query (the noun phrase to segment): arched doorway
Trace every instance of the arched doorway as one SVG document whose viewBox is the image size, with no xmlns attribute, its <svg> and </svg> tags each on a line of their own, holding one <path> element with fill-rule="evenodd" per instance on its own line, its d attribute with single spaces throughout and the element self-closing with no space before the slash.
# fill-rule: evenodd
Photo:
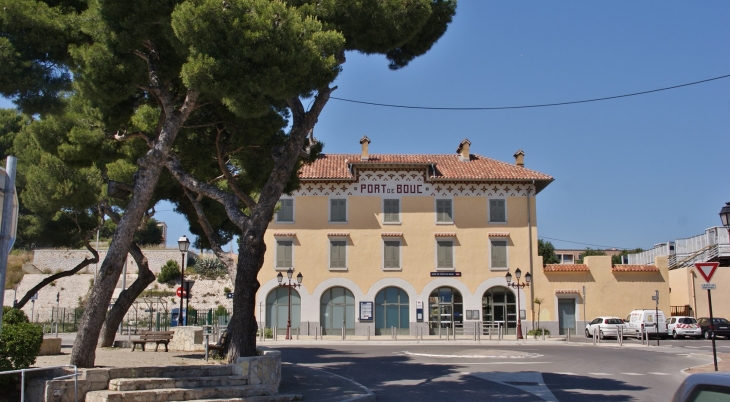
<svg viewBox="0 0 730 402">
<path fill-rule="evenodd" d="M 396 327 L 397 334 L 409 335 L 409 297 L 405 291 L 396 287 L 387 287 L 378 292 L 375 299 L 375 335 L 391 334 L 391 327 Z"/>
<path fill-rule="evenodd" d="M 463 328 L 463 298 L 459 291 L 451 287 L 440 287 L 431 292 L 429 299 L 429 327 L 431 335 L 439 334 L 441 329 L 446 333 L 445 328 L 449 328 L 450 333 L 454 332 L 455 327 Z"/>
<path fill-rule="evenodd" d="M 286 331 L 288 314 L 288 289 L 283 287 L 277 287 L 268 294 L 266 301 L 266 316 L 265 323 L 266 327 L 272 328 L 276 327 L 278 335 L 285 335 Z M 299 293 L 295 289 L 291 289 L 291 323 L 292 333 L 296 333 L 296 328 L 299 328 L 301 319 L 301 302 Z"/>
<path fill-rule="evenodd" d="M 346 334 L 350 335 L 354 335 L 355 325 L 355 302 L 353 294 L 347 289 L 343 287 L 334 287 L 325 291 L 321 297 L 320 310 L 320 324 L 323 330 L 322 334 L 327 335 L 332 334 L 337 335 L 341 334 L 342 328 L 346 328 Z"/>
<path fill-rule="evenodd" d="M 482 314 L 485 328 L 495 324 L 494 331 L 497 331 L 496 324 L 500 322 L 505 334 L 516 334 L 516 320 L 517 318 L 515 294 L 508 288 L 500 286 L 496 286 L 487 290 L 482 297 Z"/>
</svg>

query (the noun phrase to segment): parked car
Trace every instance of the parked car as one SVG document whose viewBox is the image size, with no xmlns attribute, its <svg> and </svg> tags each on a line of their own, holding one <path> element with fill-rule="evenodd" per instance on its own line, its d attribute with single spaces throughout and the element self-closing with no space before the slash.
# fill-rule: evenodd
<svg viewBox="0 0 730 402">
<path fill-rule="evenodd" d="M 667 319 L 667 330 L 669 335 L 673 336 L 676 340 L 680 337 L 692 336 L 690 337 L 700 338 L 702 334 L 701 328 L 697 325 L 697 321 L 695 318 L 686 316 L 675 316 Z"/>
<path fill-rule="evenodd" d="M 649 336 L 658 336 L 664 339 L 668 336 L 666 322 L 664 314 L 661 310 L 658 310 L 658 317 L 654 317 L 657 315 L 655 309 L 639 309 L 631 311 L 625 320 L 625 332 L 626 336 L 631 336 L 640 337 L 642 333 L 646 331 Z"/>
<path fill-rule="evenodd" d="M 730 322 L 724 318 L 714 317 L 714 325 L 711 325 L 709 317 L 702 317 L 698 319 L 698 325 L 701 329 L 701 335 L 706 339 L 711 339 L 711 334 L 713 330 L 716 336 L 723 336 L 728 339 L 730 339 Z"/>
<path fill-rule="evenodd" d="M 592 337 L 594 333 L 598 332 L 598 337 L 602 339 L 607 336 L 612 337 L 618 337 L 618 328 L 624 328 L 624 321 L 620 318 L 607 316 L 605 317 L 598 317 L 591 321 L 586 327 L 585 331 L 586 337 Z"/>
<path fill-rule="evenodd" d="M 725 401 L 730 400 L 730 374 L 726 373 L 698 373 L 686 377 L 672 398 L 672 402 L 702 402 Z"/>
</svg>

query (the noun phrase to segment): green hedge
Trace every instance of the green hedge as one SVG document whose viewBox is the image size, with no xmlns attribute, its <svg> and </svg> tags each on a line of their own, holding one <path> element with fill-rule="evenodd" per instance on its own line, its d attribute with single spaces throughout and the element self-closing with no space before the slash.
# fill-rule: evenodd
<svg viewBox="0 0 730 402">
<path fill-rule="evenodd" d="M 36 358 L 40 350 L 43 339 L 42 328 L 38 325 L 30 323 L 27 317 L 23 311 L 9 307 L 3 307 L 3 316 L 2 329 L 0 335 L 0 371 L 16 370 L 30 367 L 35 364 Z M 0 377 L 0 385 L 6 386 L 16 379 L 6 375 Z"/>
</svg>

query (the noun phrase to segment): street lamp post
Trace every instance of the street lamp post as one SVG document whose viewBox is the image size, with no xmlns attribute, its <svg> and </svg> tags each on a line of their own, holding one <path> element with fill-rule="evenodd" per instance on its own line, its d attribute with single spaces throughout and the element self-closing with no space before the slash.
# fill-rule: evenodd
<svg viewBox="0 0 730 402">
<path fill-rule="evenodd" d="M 288 287 L 288 314 L 286 334 L 286 339 L 291 341 L 291 289 L 293 288 L 300 287 L 303 279 L 303 276 L 301 272 L 296 276 L 296 283 L 292 282 L 293 271 L 294 272 L 293 268 L 289 268 L 287 271 L 287 283 L 282 283 L 283 279 L 283 276 L 281 272 L 278 273 L 277 278 L 280 287 Z"/>
<path fill-rule="evenodd" d="M 179 248 L 182 257 L 180 286 L 180 301 L 178 317 L 178 326 L 183 326 L 183 298 L 186 296 L 184 290 L 184 281 L 185 259 L 188 249 L 190 243 L 186 236 L 183 236 L 178 239 Z"/>
<path fill-rule="evenodd" d="M 529 272 L 525 274 L 525 282 L 520 282 L 521 274 L 521 270 L 517 267 L 515 274 L 516 281 L 512 283 L 512 274 L 508 271 L 505 277 L 507 282 L 507 286 L 517 289 L 517 339 L 523 339 L 521 326 L 520 305 L 520 300 L 519 289 L 522 288 L 529 287 L 531 280 L 531 275 Z"/>
</svg>

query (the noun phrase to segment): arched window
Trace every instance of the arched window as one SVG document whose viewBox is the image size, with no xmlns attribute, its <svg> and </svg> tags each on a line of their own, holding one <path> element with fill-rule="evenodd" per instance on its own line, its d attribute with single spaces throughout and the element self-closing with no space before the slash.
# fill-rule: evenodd
<svg viewBox="0 0 730 402">
<path fill-rule="evenodd" d="M 268 294 L 266 301 L 266 316 L 265 323 L 266 327 L 272 328 L 276 327 L 277 334 L 284 335 L 286 334 L 287 321 L 289 312 L 289 289 L 282 287 L 277 287 Z M 296 333 L 296 328 L 299 328 L 301 317 L 301 302 L 299 293 L 295 289 L 291 289 L 291 323 L 292 333 Z"/>
<path fill-rule="evenodd" d="M 400 334 L 409 334 L 409 297 L 405 291 L 396 287 L 387 287 L 378 292 L 375 299 L 375 335 L 391 334 L 391 327 L 396 327 L 396 331 Z"/>
<path fill-rule="evenodd" d="M 443 331 L 445 335 L 447 329 L 452 334 L 456 327 L 463 328 L 463 299 L 461 293 L 453 287 L 441 287 L 432 291 L 429 297 L 429 322 L 430 334 L 435 335 Z"/>
<path fill-rule="evenodd" d="M 323 330 L 322 335 L 334 334 L 336 335 L 340 334 L 343 327 L 346 329 L 346 334 L 354 335 L 355 325 L 355 301 L 352 292 L 343 287 L 334 287 L 325 291 L 321 297 L 320 308 L 320 324 Z"/>
<path fill-rule="evenodd" d="M 511 289 L 500 286 L 496 286 L 487 290 L 482 297 L 482 315 L 484 322 L 484 331 L 486 334 L 489 329 L 493 329 L 493 333 L 497 333 L 498 326 L 502 327 L 505 334 L 516 334 L 516 321 L 517 317 L 515 293 Z"/>
</svg>

